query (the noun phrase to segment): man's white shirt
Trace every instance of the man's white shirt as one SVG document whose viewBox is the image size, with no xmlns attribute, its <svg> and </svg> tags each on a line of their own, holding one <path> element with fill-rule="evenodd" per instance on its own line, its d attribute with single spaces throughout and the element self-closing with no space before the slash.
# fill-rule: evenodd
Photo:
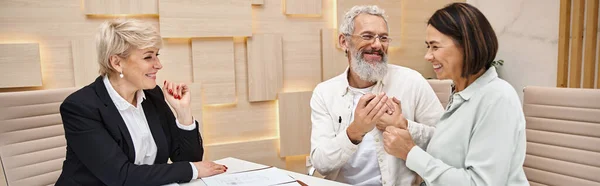
<svg viewBox="0 0 600 186">
<path fill-rule="evenodd" d="M 347 76 L 348 68 L 344 73 L 319 84 L 313 92 L 310 105 L 312 110 L 311 114 L 312 126 L 310 160 L 317 171 L 332 180 L 345 181 L 348 170 L 344 166 L 352 163 L 351 159 L 356 157 L 362 146 L 370 146 L 364 149 L 374 149 L 375 155 L 364 161 L 372 163 L 377 161 L 380 174 L 382 185 L 392 185 L 409 186 L 414 178 L 414 174 L 405 165 L 405 161 L 388 154 L 384 151 L 382 131 L 375 129 L 367 135 L 372 135 L 373 143 L 363 141 L 358 145 L 354 145 L 347 136 L 346 131 L 353 119 L 355 94 L 348 83 Z M 388 65 L 388 71 L 385 77 L 374 85 L 371 92 L 375 93 L 386 92 L 387 96 L 397 98 L 402 102 L 401 106 L 404 117 L 409 121 L 408 129 L 416 144 L 425 149 L 435 129 L 434 125 L 439 119 L 443 112 L 443 108 L 433 90 L 426 80 L 416 71 L 404 67 L 393 65 Z M 365 177 L 357 177 L 352 179 L 359 183 L 371 179 L 373 175 L 365 175 Z M 360 170 L 366 167 L 355 167 Z"/>
<path fill-rule="evenodd" d="M 345 165 L 341 168 L 336 181 L 342 182 L 357 186 L 369 186 L 382 185 L 381 174 L 376 158 L 372 158 L 377 156 L 376 149 L 376 143 L 374 139 L 373 132 L 378 129 L 374 129 L 365 135 L 354 156 L 351 157 Z M 357 105 L 361 97 L 366 94 L 372 92 L 373 86 L 367 88 L 361 89 L 350 87 L 350 90 L 353 94 L 353 105 L 352 110 L 356 110 Z M 350 117 L 350 123 L 353 122 L 353 117 Z"/>
</svg>

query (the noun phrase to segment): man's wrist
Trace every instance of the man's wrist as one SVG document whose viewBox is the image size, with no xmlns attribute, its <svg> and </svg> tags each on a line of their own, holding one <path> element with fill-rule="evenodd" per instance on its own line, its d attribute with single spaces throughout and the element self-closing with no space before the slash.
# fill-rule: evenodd
<svg viewBox="0 0 600 186">
<path fill-rule="evenodd" d="M 367 134 L 366 133 L 359 130 L 355 128 L 355 127 L 352 123 L 347 129 L 346 131 L 348 136 L 350 140 L 353 144 L 357 145 L 362 142 L 363 137 Z"/>
</svg>

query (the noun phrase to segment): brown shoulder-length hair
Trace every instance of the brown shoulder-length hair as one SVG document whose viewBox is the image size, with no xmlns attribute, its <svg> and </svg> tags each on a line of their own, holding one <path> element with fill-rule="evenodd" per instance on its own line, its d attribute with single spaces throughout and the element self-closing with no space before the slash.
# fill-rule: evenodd
<svg viewBox="0 0 600 186">
<path fill-rule="evenodd" d="M 436 11 L 428 21 L 428 25 L 432 26 L 442 33 L 452 38 L 457 46 L 463 49 L 464 53 L 464 63 L 461 76 L 466 78 L 470 75 L 477 74 L 480 70 L 489 68 L 496 55 L 498 48 L 498 43 L 496 35 L 492 27 L 484 15 L 476 8 L 466 3 L 452 3 L 443 8 Z"/>
</svg>

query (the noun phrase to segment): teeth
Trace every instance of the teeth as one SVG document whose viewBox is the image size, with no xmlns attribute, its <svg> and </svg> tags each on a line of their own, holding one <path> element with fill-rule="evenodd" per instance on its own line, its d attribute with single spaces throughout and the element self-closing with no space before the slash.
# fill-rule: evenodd
<svg viewBox="0 0 600 186">
<path fill-rule="evenodd" d="M 433 68 L 437 68 L 435 69 L 440 68 L 443 66 L 441 65 L 437 64 L 439 65 L 433 65 Z"/>
<path fill-rule="evenodd" d="M 371 52 L 363 52 L 366 54 L 371 54 L 382 55 L 382 53 L 377 51 L 373 51 Z"/>
<path fill-rule="evenodd" d="M 147 77 L 155 77 L 155 74 L 146 74 Z"/>
</svg>

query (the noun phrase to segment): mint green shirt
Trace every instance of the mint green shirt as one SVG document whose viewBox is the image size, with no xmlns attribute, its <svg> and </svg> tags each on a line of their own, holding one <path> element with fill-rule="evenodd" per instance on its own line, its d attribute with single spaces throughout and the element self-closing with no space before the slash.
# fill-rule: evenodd
<svg viewBox="0 0 600 186">
<path fill-rule="evenodd" d="M 520 100 L 513 87 L 505 81 L 499 78 L 494 67 L 491 67 L 480 77 L 464 90 L 453 94 L 445 112 L 436 126 L 436 130 L 428 146 L 426 152 L 416 145 L 410 151 L 407 158 L 406 166 L 421 176 L 428 186 L 447 185 L 473 186 L 477 185 L 504 186 L 516 186 L 529 185 L 523 170 L 523 166 L 526 150 L 525 121 Z"/>
</svg>

